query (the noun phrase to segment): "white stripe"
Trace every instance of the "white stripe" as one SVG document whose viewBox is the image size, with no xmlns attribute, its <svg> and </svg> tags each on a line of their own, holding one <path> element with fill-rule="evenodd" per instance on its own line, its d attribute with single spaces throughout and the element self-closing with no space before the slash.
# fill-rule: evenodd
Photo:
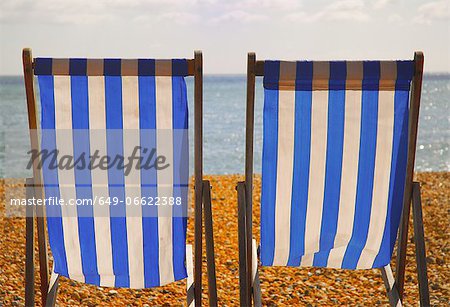
<svg viewBox="0 0 450 307">
<path fill-rule="evenodd" d="M 157 138 L 157 154 L 166 156 L 166 161 L 169 165 L 173 166 L 172 119 L 172 77 L 155 77 L 156 89 L 156 116 Z M 158 209 L 158 224 L 159 246 L 159 262 L 160 284 L 163 285 L 174 281 L 173 264 L 172 218 L 169 214 L 168 208 L 160 206 Z M 158 182 L 158 197 L 173 197 L 173 168 L 169 167 L 163 170 L 158 170 L 157 176 Z"/>
<path fill-rule="evenodd" d="M 395 279 L 393 275 L 392 269 L 390 265 L 391 264 L 389 264 L 384 267 L 384 268 L 388 282 L 389 286 L 389 291 L 392 290 L 393 287 L 395 283 Z M 399 307 L 403 306 L 402 305 L 402 303 L 400 299 L 397 302 L 396 306 Z"/>
<path fill-rule="evenodd" d="M 130 279 L 130 288 L 144 288 L 145 284 L 144 279 L 143 239 L 142 226 L 142 209 L 140 205 L 141 190 L 140 183 L 140 170 L 135 167 L 137 161 L 133 161 L 129 174 L 124 176 L 125 182 L 125 194 L 127 201 L 131 200 L 130 205 L 126 207 L 126 217 L 128 252 L 129 271 Z M 137 150 L 140 143 L 139 126 L 139 100 L 138 77 L 134 76 L 122 76 L 122 102 L 123 124 L 123 131 L 124 135 L 123 139 L 124 155 L 125 159 L 131 157 L 136 148 L 135 156 L 140 157 L 140 150 Z M 137 198 L 138 202 L 134 203 Z"/>
<path fill-rule="evenodd" d="M 59 151 L 58 159 L 65 156 L 73 157 L 72 118 L 71 93 L 71 82 L 69 76 L 54 76 L 54 83 L 55 115 L 56 141 L 56 147 Z M 69 277 L 76 276 L 76 280 L 84 282 L 84 276 L 82 270 L 81 254 L 78 227 L 77 209 L 75 205 L 61 205 L 64 240 Z M 74 169 L 64 169 L 58 168 L 58 176 L 60 188 L 60 197 L 67 203 L 70 201 L 75 202 L 76 198 L 75 181 Z"/>
<path fill-rule="evenodd" d="M 191 289 L 190 288 L 194 283 L 194 275 L 193 277 L 194 272 L 193 267 L 194 267 L 193 262 L 193 249 L 191 244 L 187 244 L 186 247 L 186 260 L 187 276 L 188 274 L 187 281 L 187 290 Z M 195 299 L 194 299 L 189 306 L 190 307 L 194 306 L 195 304 Z"/>
<path fill-rule="evenodd" d="M 389 286 L 389 291 L 392 290 L 393 287 L 395 283 L 395 279 L 393 275 L 392 269 L 390 265 L 391 264 L 389 264 L 384 267 L 385 271 Z"/>
<path fill-rule="evenodd" d="M 258 269 L 258 262 L 257 247 L 256 240 L 254 239 L 252 239 L 252 285 L 257 275 Z"/>
<path fill-rule="evenodd" d="M 343 147 L 342 170 L 340 188 L 339 208 L 338 215 L 338 221 L 334 246 L 329 255 L 327 267 L 341 268 L 342 263 L 345 252 L 352 235 L 355 209 L 359 159 L 360 136 L 361 114 L 361 91 L 355 91 L 346 91 L 345 110 Z"/>
<path fill-rule="evenodd" d="M 305 234 L 305 253 L 306 257 L 302 257 L 301 266 L 312 266 L 313 257 L 308 255 L 318 251 L 320 244 L 320 234 L 322 217 L 324 193 L 327 140 L 328 112 L 328 91 L 313 91 L 312 96 L 311 127 L 311 139 L 310 160 L 309 179 Z"/>
<path fill-rule="evenodd" d="M 50 279 L 48 287 L 48 292 L 51 291 L 51 290 L 55 284 L 57 279 L 59 276 L 59 274 L 54 272 L 55 267 L 55 263 L 53 262 L 51 273 Z"/>
<path fill-rule="evenodd" d="M 276 193 L 275 218 L 275 248 L 273 265 L 285 266 L 288 262 L 290 246 L 290 224 L 291 206 L 292 186 L 293 168 L 294 146 L 295 99 L 295 91 L 279 91 L 278 124 L 278 150 Z"/>
<path fill-rule="evenodd" d="M 305 254 L 301 257 L 300 266 L 311 266 L 313 265 L 314 255 L 313 253 L 307 253 L 309 254 Z"/>
<path fill-rule="evenodd" d="M 374 174 L 374 179 L 372 200 L 370 222 L 366 244 L 360 256 L 358 263 L 357 268 L 371 268 L 380 248 L 383 236 L 384 229 L 386 226 L 386 220 L 388 205 L 390 176 L 391 168 L 392 149 L 394 122 L 394 101 L 395 91 L 379 91 L 376 150 Z"/>
<path fill-rule="evenodd" d="M 106 133 L 105 93 L 105 87 L 104 76 L 88 76 L 88 83 L 89 111 L 90 145 L 91 156 L 97 150 L 100 157 L 107 156 Z M 100 286 L 114 286 L 115 282 L 115 277 L 113 269 L 110 222 L 109 206 L 101 206 L 99 201 L 93 203 L 95 238 L 97 261 L 97 267 L 100 278 Z M 105 200 L 109 197 L 108 182 L 108 170 L 103 170 L 97 167 L 91 170 L 92 190 L 93 199 L 101 200 Z"/>
</svg>

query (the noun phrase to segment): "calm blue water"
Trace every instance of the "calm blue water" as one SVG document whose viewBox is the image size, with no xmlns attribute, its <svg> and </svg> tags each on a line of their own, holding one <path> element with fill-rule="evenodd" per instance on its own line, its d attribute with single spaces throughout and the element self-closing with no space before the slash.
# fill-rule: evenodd
<svg viewBox="0 0 450 307">
<path fill-rule="evenodd" d="M 246 76 L 205 76 L 204 83 L 204 172 L 208 174 L 227 174 L 244 173 Z M 449 154 L 450 140 L 450 75 L 428 75 L 424 79 L 416 161 L 416 171 L 450 171 L 450 158 Z M 22 77 L 0 77 L 0 178 L 32 176 L 30 172 L 25 169 L 27 158 L 26 152 L 29 147 L 27 115 L 24 87 Z M 262 110 L 263 94 L 261 80 L 257 80 L 255 119 L 255 171 L 260 173 L 261 165 L 262 131 Z M 190 123 L 193 124 L 193 82 L 189 77 L 188 82 L 188 90 L 190 105 Z"/>
</svg>

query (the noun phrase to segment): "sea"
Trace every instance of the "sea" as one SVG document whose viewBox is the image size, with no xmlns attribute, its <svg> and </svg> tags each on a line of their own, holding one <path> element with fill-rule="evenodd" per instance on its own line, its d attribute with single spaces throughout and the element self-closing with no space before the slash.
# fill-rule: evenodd
<svg viewBox="0 0 450 307">
<path fill-rule="evenodd" d="M 245 75 L 205 75 L 204 80 L 204 174 L 244 174 L 245 140 L 246 80 Z M 450 171 L 450 74 L 429 74 L 424 76 L 415 169 L 417 172 L 438 171 Z M 23 78 L 19 76 L 0 76 L 0 178 L 22 178 L 32 176 L 31 171 L 26 169 L 29 146 L 27 111 Z M 262 128 L 263 95 L 262 80 L 257 79 L 256 88 L 255 122 L 254 168 L 256 173 L 261 172 Z M 193 79 L 188 77 L 187 82 L 190 116 L 190 128 L 193 128 Z M 193 129 L 190 129 L 191 171 L 193 167 Z"/>
</svg>

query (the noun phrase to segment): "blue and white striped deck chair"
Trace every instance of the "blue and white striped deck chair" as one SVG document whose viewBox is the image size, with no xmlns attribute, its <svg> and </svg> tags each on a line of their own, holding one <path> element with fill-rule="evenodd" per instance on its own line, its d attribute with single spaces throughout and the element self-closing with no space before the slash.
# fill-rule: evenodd
<svg viewBox="0 0 450 307">
<path fill-rule="evenodd" d="M 161 286 L 187 278 L 188 305 L 201 303 L 202 192 L 209 188 L 209 182 L 202 182 L 201 138 L 202 96 L 202 52 L 195 52 L 194 59 L 155 60 L 151 59 L 73 59 L 38 58 L 32 60 L 30 49 L 25 49 L 23 54 L 32 150 L 42 150 L 39 163 L 33 166 L 34 178 L 27 183 L 33 185 L 36 197 L 47 200 L 45 213 L 50 246 L 53 257 L 53 270 L 49 281 L 46 248 L 44 212 L 37 210 L 40 255 L 42 304 L 55 305 L 59 275 L 81 282 L 104 287 L 148 288 Z M 195 183 L 196 187 L 195 214 L 196 275 L 194 284 L 192 246 L 186 244 L 189 171 L 188 120 L 188 106 L 185 76 L 195 76 Z M 26 295 L 28 305 L 34 304 L 32 251 L 27 251 Z M 36 139 L 38 127 L 36 117 L 33 82 L 34 74 L 38 79 L 41 110 L 40 143 Z M 59 167 L 52 166 L 52 160 L 43 156 L 54 150 L 58 151 L 55 160 Z M 27 242 L 33 239 L 33 226 L 27 228 Z M 97 156 L 99 160 L 86 160 L 81 158 Z M 61 199 L 64 203 L 51 204 L 52 200 Z M 72 168 L 68 160 L 71 156 L 74 163 Z"/>
<path fill-rule="evenodd" d="M 425 305 L 429 304 L 419 186 L 412 181 L 422 77 L 423 53 L 416 53 L 413 61 L 257 61 L 253 52 L 248 57 L 246 181 L 238 184 L 240 214 L 240 234 L 241 302 L 250 306 L 253 292 L 256 306 L 261 303 L 257 271 L 256 244 L 253 240 L 251 228 L 252 222 L 253 131 L 255 76 L 263 76 L 264 91 L 260 245 L 260 261 L 263 266 L 325 267 L 329 268 L 356 269 L 381 268 L 391 305 L 401 305 L 410 203 L 413 195 L 416 248 L 421 302 Z M 399 241 L 397 279 L 394 279 L 390 264 L 403 209 L 403 219 Z"/>
</svg>

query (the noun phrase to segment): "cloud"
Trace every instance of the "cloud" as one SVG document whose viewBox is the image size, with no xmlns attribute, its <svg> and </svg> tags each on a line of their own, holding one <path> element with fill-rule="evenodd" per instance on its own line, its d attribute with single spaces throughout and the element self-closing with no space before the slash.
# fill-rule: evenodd
<svg viewBox="0 0 450 307">
<path fill-rule="evenodd" d="M 223 2 L 216 0 L 38 0 L 0 0 L 0 24 L 26 22 L 36 24 L 69 24 L 73 25 L 86 24 L 97 24 L 107 22 L 113 22 L 118 23 L 130 20 L 137 23 L 146 24 L 152 24 L 156 21 L 162 21 L 169 20 L 177 24 L 186 25 L 197 23 L 203 20 L 207 23 L 214 24 L 225 22 L 251 23 L 267 19 L 265 12 L 277 8 L 281 10 L 299 7 L 299 0 L 251 0 Z"/>
<path fill-rule="evenodd" d="M 438 1 L 434 1 L 422 5 L 417 9 L 418 15 L 414 18 L 414 22 L 422 24 L 430 24 L 436 20 L 450 20 L 450 1 L 446 0 L 442 0 Z"/>
<path fill-rule="evenodd" d="M 24 21 L 45 23 L 72 24 L 88 24 L 99 23 L 111 20 L 132 17 L 136 15 L 141 15 L 145 12 L 154 17 L 157 15 L 163 18 L 182 10 L 188 8 L 198 5 L 202 5 L 215 2 L 217 0 L 38 0 L 0 0 L 0 23 L 23 23 Z M 184 15 L 180 14 L 171 16 L 183 21 L 189 20 L 188 13 Z"/>
<path fill-rule="evenodd" d="M 42 1 L 12 1 L 3 5 L 0 9 L 1 12 L 0 17 L 0 23 L 15 23 L 34 22 L 56 24 L 91 24 L 114 20 L 114 14 L 106 10 L 99 9 L 99 3 L 92 1 L 81 1 L 77 2 L 61 1 L 59 2 L 44 0 Z"/>
<path fill-rule="evenodd" d="M 75 1 L 59 0 L 61 1 L 49 0 L 34 1 L 26 0 L 18 0 L 14 1 L 4 0 L 0 6 L 0 23 L 29 22 L 54 23 L 59 24 L 71 23 L 80 24 L 88 24 L 101 22 L 113 19 L 113 13 L 105 8 L 105 1 L 91 1 L 85 0 Z"/>
<path fill-rule="evenodd" d="M 363 0 L 341 0 L 336 2 L 335 2 L 314 13 L 309 13 L 301 11 L 299 12 L 289 14 L 284 18 L 288 21 L 314 22 L 323 20 L 328 21 L 355 21 L 362 22 L 367 21 L 371 18 L 365 11 L 365 6 Z"/>
<path fill-rule="evenodd" d="M 402 24 L 404 24 L 404 19 L 401 15 L 397 14 L 393 14 L 389 15 L 388 19 L 387 19 L 389 23 Z"/>
<path fill-rule="evenodd" d="M 372 5 L 374 9 L 379 10 L 384 8 L 391 2 L 393 1 L 391 0 L 377 0 L 372 4 L 374 5 Z"/>
<path fill-rule="evenodd" d="M 175 24 L 182 25 L 186 25 L 198 23 L 201 17 L 195 14 L 178 11 L 174 11 L 172 12 L 168 12 L 160 14 L 156 17 L 146 14 L 137 16 L 133 18 L 133 22 L 144 24 L 153 24 L 156 22 L 168 21 Z"/>
<path fill-rule="evenodd" d="M 365 21 L 369 19 L 369 17 L 364 11 L 364 2 L 361 0 L 343 0 L 336 2 L 325 8 L 324 12 L 324 16 L 328 19 L 333 20 L 348 20 Z"/>
<path fill-rule="evenodd" d="M 181 12 L 170 12 L 162 14 L 158 17 L 162 20 L 168 20 L 174 22 L 178 24 L 185 25 L 193 23 L 198 23 L 196 22 L 200 21 L 200 17 L 198 15 L 189 13 Z"/>
<path fill-rule="evenodd" d="M 218 24 L 226 22 L 232 22 L 249 23 L 257 21 L 262 21 L 268 19 L 268 17 L 264 15 L 258 14 L 249 13 L 245 11 L 239 10 L 235 10 L 226 13 L 217 17 L 211 19 L 210 22 L 213 24 Z"/>
<path fill-rule="evenodd" d="M 235 8 L 240 9 L 267 9 L 290 10 L 297 9 L 302 6 L 302 2 L 298 0 L 246 0 L 242 1 L 237 1 L 237 3 L 232 4 Z"/>
</svg>

